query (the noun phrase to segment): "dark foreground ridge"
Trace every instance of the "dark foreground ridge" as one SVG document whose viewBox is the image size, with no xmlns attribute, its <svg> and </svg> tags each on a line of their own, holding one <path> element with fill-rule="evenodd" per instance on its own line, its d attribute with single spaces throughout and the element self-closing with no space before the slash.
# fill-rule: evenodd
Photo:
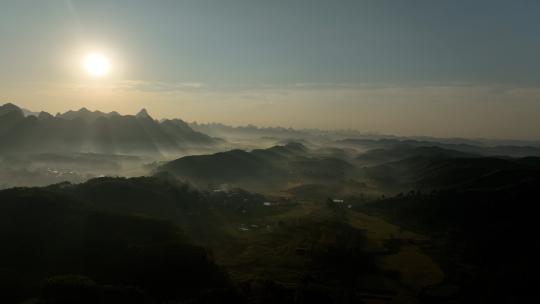
<svg viewBox="0 0 540 304">
<path fill-rule="evenodd" d="M 62 183 L 40 188 L 14 188 L 0 191 L 0 242 L 5 245 L 0 253 L 0 285 L 5 303 L 158 303 L 357 303 L 376 301 L 396 303 L 412 298 L 423 303 L 499 302 L 536 296 L 532 283 L 539 270 L 535 223 L 536 205 L 534 199 L 540 179 L 538 175 L 532 174 L 501 187 L 486 188 L 470 183 L 429 192 L 413 191 L 388 198 L 343 197 L 344 202 L 330 198 L 311 201 L 298 201 L 293 198 L 261 195 L 236 189 L 198 190 L 165 174 L 158 177 L 122 178 L 97 178 L 81 184 Z M 498 174 L 515 174 L 513 165 L 503 170 Z M 382 217 L 399 224 L 401 228 L 385 222 Z M 403 229 L 410 229 L 423 234 L 408 232 Z"/>
</svg>

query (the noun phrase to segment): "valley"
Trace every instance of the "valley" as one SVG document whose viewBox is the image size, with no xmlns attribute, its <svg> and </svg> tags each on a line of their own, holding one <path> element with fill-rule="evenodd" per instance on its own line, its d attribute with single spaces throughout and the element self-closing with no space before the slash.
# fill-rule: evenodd
<svg viewBox="0 0 540 304">
<path fill-rule="evenodd" d="M 69 145 L 71 150 L 59 151 L 37 144 L 30 153 L 12 153 L 16 146 L 0 149 L 0 203 L 0 241 L 9 246 L 0 255 L 0 286 L 11 286 L 3 295 L 13 303 L 54 303 L 84 285 L 90 299 L 106 292 L 100 303 L 129 300 L 138 303 L 205 303 L 210 299 L 250 303 L 457 303 L 473 299 L 480 302 L 509 298 L 527 285 L 537 266 L 533 228 L 535 204 L 530 201 L 540 180 L 539 149 L 533 142 L 530 146 L 502 146 L 473 141 L 366 138 L 356 133 L 357 139 L 342 138 L 352 134 L 288 129 L 228 128 L 221 125 L 195 126 L 214 135 L 232 136 L 221 138 L 204 135 L 184 124 L 179 130 L 210 142 L 184 145 L 177 150 L 132 150 L 131 127 L 116 135 L 115 145 L 133 152 L 128 154 L 89 150 L 85 146 Z M 151 137 L 136 139 L 139 146 L 164 147 L 161 130 L 171 123 L 152 120 L 146 113 L 130 116 L 82 109 L 47 118 L 51 124 L 94 123 L 98 120 L 123 119 L 155 127 Z M 6 123 L 12 116 L 27 124 L 15 105 L 3 105 L 0 119 L 5 135 L 22 130 L 19 125 Z M 506 240 L 504 250 L 496 246 L 502 238 Z M 36 131 L 25 131 L 29 139 Z M 63 135 L 54 140 L 68 140 Z"/>
</svg>

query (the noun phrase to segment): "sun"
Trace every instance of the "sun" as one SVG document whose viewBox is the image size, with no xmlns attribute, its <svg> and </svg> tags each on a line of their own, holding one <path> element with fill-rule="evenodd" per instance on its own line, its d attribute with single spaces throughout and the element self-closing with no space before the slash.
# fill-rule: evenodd
<svg viewBox="0 0 540 304">
<path fill-rule="evenodd" d="M 94 77 L 100 77 L 104 76 L 108 74 L 110 70 L 110 61 L 106 56 L 101 53 L 88 53 L 84 58 L 83 63 L 83 67 L 86 72 L 90 75 Z"/>
</svg>

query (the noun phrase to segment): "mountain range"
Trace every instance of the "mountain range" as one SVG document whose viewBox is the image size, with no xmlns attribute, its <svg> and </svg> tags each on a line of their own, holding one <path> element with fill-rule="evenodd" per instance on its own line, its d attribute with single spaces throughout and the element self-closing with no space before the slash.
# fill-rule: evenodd
<svg viewBox="0 0 540 304">
<path fill-rule="evenodd" d="M 85 108 L 75 111 L 70 111 L 54 116 L 46 112 L 41 112 L 36 115 L 28 115 L 28 111 L 20 108 L 13 104 L 9 103 L 0 106 L 0 153 L 19 153 L 23 152 L 41 153 L 58 152 L 124 154 L 135 154 L 158 155 L 177 154 L 190 149 L 208 147 L 217 144 L 218 140 L 199 132 L 195 131 L 180 119 L 175 119 L 159 121 L 151 117 L 145 109 L 134 115 L 122 115 L 116 112 L 105 113 L 98 111 L 90 111 Z"/>
<path fill-rule="evenodd" d="M 225 144 L 193 129 L 182 120 L 155 121 L 144 109 L 134 116 L 83 109 L 56 114 L 29 112 L 10 103 L 0 107 L 0 189 L 0 213 L 0 242 L 7 245 L 0 253 L 0 284 L 6 291 L 0 297 L 2 303 L 376 303 L 468 303 L 499 303 L 498 299 L 536 296 L 533 282 L 540 268 L 536 229 L 536 194 L 540 178 L 540 148 L 536 146 L 486 144 L 478 141 L 349 137 L 309 136 L 285 129 L 236 128 L 228 131 Z M 189 147 L 207 147 L 199 154 L 190 153 Z M 147 156 L 170 153 L 167 160 Z M 230 145 L 230 150 L 216 153 Z"/>
</svg>

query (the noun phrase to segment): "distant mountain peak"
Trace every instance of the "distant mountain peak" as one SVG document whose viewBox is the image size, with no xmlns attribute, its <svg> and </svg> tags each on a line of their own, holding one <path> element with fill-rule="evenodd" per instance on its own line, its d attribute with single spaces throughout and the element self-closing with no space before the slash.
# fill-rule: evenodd
<svg viewBox="0 0 540 304">
<path fill-rule="evenodd" d="M 7 103 L 3 105 L 2 104 L 1 108 L 7 110 L 21 110 L 21 108 L 20 108 L 14 104 L 12 103 Z"/>
<path fill-rule="evenodd" d="M 109 115 L 98 110 L 92 111 L 91 111 L 85 107 L 83 107 L 76 111 L 70 110 L 66 112 L 56 114 L 56 117 L 70 120 L 77 119 L 81 119 L 87 122 L 92 122 L 99 118 L 106 117 L 110 116 Z"/>
<path fill-rule="evenodd" d="M 9 103 L 5 103 L 2 107 L 12 107 L 19 108 L 19 107 L 12 103 L 8 102 Z"/>
<path fill-rule="evenodd" d="M 58 113 L 54 116 L 45 112 L 36 113 L 25 118 L 22 109 L 12 104 L 0 105 L 0 142 L 10 144 L 0 144 L 0 153 L 22 151 L 29 148 L 28 143 L 32 143 L 34 153 L 48 152 L 102 153 L 111 154 L 135 154 L 150 155 L 162 157 L 166 154 L 176 154 L 191 148 L 199 148 L 214 145 L 217 141 L 202 133 L 196 132 L 180 120 L 174 122 L 160 122 L 152 118 L 144 108 L 136 115 L 122 115 L 117 112 L 106 113 L 96 110 L 90 110 L 84 107 L 62 113 Z"/>
<path fill-rule="evenodd" d="M 150 116 L 145 108 L 144 108 L 140 110 L 136 115 L 137 118 L 151 118 L 151 116 Z"/>
<path fill-rule="evenodd" d="M 1 106 L 0 107 L 0 115 L 6 114 L 10 112 L 15 112 L 20 113 L 20 115 L 24 116 L 23 113 L 22 109 L 15 105 L 11 103 L 7 103 Z"/>
</svg>

